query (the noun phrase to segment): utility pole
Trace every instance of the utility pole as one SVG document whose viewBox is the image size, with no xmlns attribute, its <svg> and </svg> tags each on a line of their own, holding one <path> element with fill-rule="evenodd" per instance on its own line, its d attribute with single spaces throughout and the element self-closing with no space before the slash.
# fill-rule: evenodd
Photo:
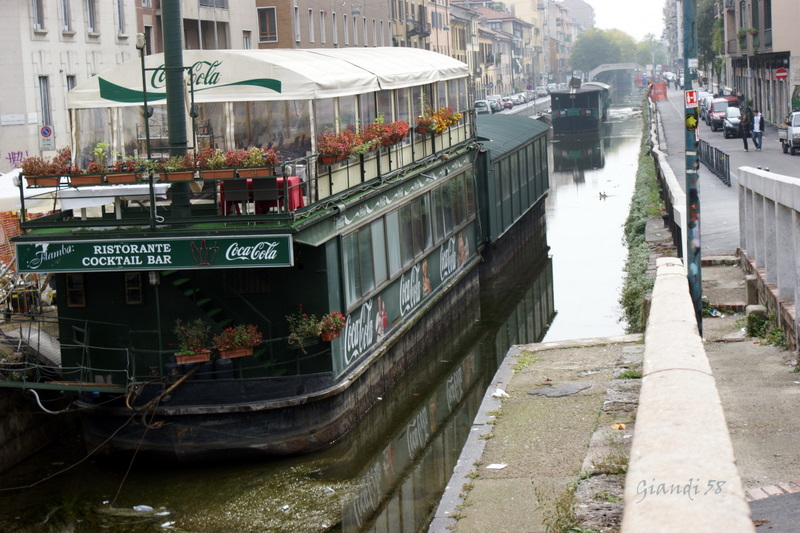
<svg viewBox="0 0 800 533">
<path fill-rule="evenodd" d="M 687 255 L 685 259 L 690 293 L 694 306 L 699 333 L 702 335 L 702 298 L 700 204 L 698 186 L 699 168 L 698 147 L 699 143 L 697 127 L 698 123 L 697 93 L 692 87 L 692 70 L 697 68 L 697 51 L 696 0 L 683 0 L 684 84 L 685 130 L 686 220 L 686 243 Z"/>
</svg>

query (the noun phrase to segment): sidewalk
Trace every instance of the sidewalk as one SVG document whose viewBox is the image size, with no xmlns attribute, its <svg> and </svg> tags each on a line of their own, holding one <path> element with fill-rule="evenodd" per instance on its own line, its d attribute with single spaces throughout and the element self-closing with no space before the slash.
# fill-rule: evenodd
<svg viewBox="0 0 800 533">
<path fill-rule="evenodd" d="M 637 369 L 638 335 L 601 339 L 582 339 L 516 347 L 510 351 L 497 374 L 497 386 L 509 394 L 508 398 L 492 398 L 495 386 L 490 387 L 473 425 L 473 436 L 469 439 L 430 528 L 430 532 L 544 532 L 554 521 L 567 519 L 565 485 L 585 476 L 574 497 L 582 527 L 598 532 L 618 529 L 624 476 L 615 469 L 616 457 L 629 446 L 635 423 L 635 380 L 618 379 L 623 372 Z M 800 374 L 793 373 L 796 354 L 744 338 L 740 322 L 744 315 L 724 313 L 720 317 L 703 319 L 705 347 L 720 393 L 740 473 L 758 530 L 774 533 L 800 531 L 800 450 L 800 417 L 792 400 L 800 396 Z M 701 230 L 703 253 L 703 293 L 714 306 L 742 310 L 745 303 L 744 273 L 734 260 L 739 241 L 737 167 L 742 165 L 769 167 L 774 172 L 800 176 L 795 158 L 781 152 L 774 126 L 767 129 L 762 152 L 744 152 L 741 139 L 729 139 L 701 124 L 701 137 L 730 155 L 732 187 L 728 187 L 701 165 L 700 172 Z M 668 100 L 657 104 L 662 117 L 669 164 L 682 183 L 685 165 L 682 92 L 670 90 Z M 569 388 L 563 396 L 550 397 L 531 394 L 539 388 Z"/>
</svg>

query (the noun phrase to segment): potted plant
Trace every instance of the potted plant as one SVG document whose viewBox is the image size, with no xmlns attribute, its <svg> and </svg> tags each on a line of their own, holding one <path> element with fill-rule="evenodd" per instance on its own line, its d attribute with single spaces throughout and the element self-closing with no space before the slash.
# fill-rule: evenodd
<svg viewBox="0 0 800 533">
<path fill-rule="evenodd" d="M 186 154 L 179 156 L 173 156 L 157 161 L 156 168 L 160 172 L 162 181 L 187 181 L 193 179 L 195 170 L 194 159 L 188 151 Z"/>
<path fill-rule="evenodd" d="M 320 322 L 315 315 L 304 313 L 304 312 L 301 304 L 297 313 L 285 316 L 289 326 L 289 335 L 286 339 L 290 345 L 297 344 L 305 352 L 304 346 L 318 341 L 321 330 Z"/>
<path fill-rule="evenodd" d="M 320 337 L 324 342 L 328 342 L 340 336 L 340 332 L 346 324 L 345 317 L 340 312 L 332 311 L 321 318 L 320 323 Z"/>
<path fill-rule="evenodd" d="M 241 166 L 237 171 L 238 177 L 247 178 L 266 177 L 273 175 L 273 167 L 280 163 L 279 154 L 275 151 L 271 149 L 262 149 L 255 146 L 243 151 Z"/>
<path fill-rule="evenodd" d="M 320 154 L 319 159 L 322 164 L 332 164 L 348 157 L 355 146 L 361 144 L 360 137 L 356 131 L 351 127 L 347 127 L 337 132 L 330 132 L 321 134 L 317 138 L 317 152 Z"/>
<path fill-rule="evenodd" d="M 82 174 L 75 174 L 70 176 L 70 185 L 75 186 L 92 185 L 103 184 L 104 176 L 109 172 L 108 161 L 111 154 L 110 149 L 110 144 L 102 141 L 96 144 L 92 151 L 92 155 L 86 168 Z"/>
<path fill-rule="evenodd" d="M 435 133 L 434 129 L 436 126 L 436 118 L 430 113 L 426 113 L 417 117 L 416 124 L 416 132 L 421 134 L 430 133 Z"/>
<path fill-rule="evenodd" d="M 51 174 L 52 170 L 52 164 L 40 156 L 29 156 L 22 161 L 21 168 L 21 173 L 30 185 L 41 186 L 57 186 L 60 180 L 60 176 Z"/>
<path fill-rule="evenodd" d="M 128 156 L 124 158 L 118 158 L 111 169 L 112 172 L 106 175 L 106 182 L 111 184 L 128 183 L 135 183 L 141 181 L 141 174 L 145 168 L 145 163 L 142 157 L 136 156 Z"/>
<path fill-rule="evenodd" d="M 257 326 L 250 324 L 241 324 L 236 326 L 226 328 L 220 333 L 214 336 L 212 340 L 212 344 L 219 352 L 221 358 L 228 358 L 248 356 L 253 354 L 253 349 L 262 342 L 263 336 L 258 330 Z"/>
<path fill-rule="evenodd" d="M 408 135 L 410 128 L 409 124 L 404 121 L 395 121 L 389 123 L 386 127 L 386 135 L 383 140 L 382 144 L 385 146 L 389 146 L 400 142 Z"/>
<path fill-rule="evenodd" d="M 196 166 L 201 172 L 202 177 L 206 179 L 223 179 L 232 178 L 236 175 L 234 167 L 229 167 L 227 158 L 222 150 L 209 147 L 205 147 L 198 152 L 195 160 Z"/>
<path fill-rule="evenodd" d="M 175 354 L 177 363 L 183 363 L 204 362 L 210 360 L 210 350 L 206 347 L 209 345 L 210 333 L 210 326 L 199 318 L 191 322 L 187 323 L 177 318 L 175 327 L 173 330 L 178 342 L 178 350 Z"/>
</svg>

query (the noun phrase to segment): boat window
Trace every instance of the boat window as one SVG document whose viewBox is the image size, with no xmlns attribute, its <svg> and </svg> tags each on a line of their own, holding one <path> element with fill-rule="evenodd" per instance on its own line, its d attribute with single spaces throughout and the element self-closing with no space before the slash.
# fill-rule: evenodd
<svg viewBox="0 0 800 533">
<path fill-rule="evenodd" d="M 338 97 L 338 112 L 337 117 L 339 121 L 339 128 L 342 129 L 349 125 L 354 125 L 356 122 L 356 106 L 355 102 L 356 96 Z"/>
<path fill-rule="evenodd" d="M 449 105 L 455 108 L 455 102 L 448 103 L 447 90 L 447 85 L 445 81 L 441 81 L 436 83 L 436 87 L 437 99 L 438 103 L 437 107 L 446 107 Z"/>
<path fill-rule="evenodd" d="M 138 305 L 143 304 L 143 293 L 141 275 L 139 272 L 127 272 L 124 274 L 125 292 L 125 300 L 127 305 Z"/>
<path fill-rule="evenodd" d="M 411 89 L 411 102 L 412 116 L 415 119 L 412 119 L 412 123 L 418 116 L 422 115 L 426 104 L 428 104 L 427 100 L 425 100 L 425 95 L 423 95 L 422 86 L 412 86 Z"/>
<path fill-rule="evenodd" d="M 393 121 L 394 114 L 392 107 L 392 96 L 391 91 L 381 91 L 376 93 L 377 99 L 377 116 L 383 115 L 386 123 Z"/>
<path fill-rule="evenodd" d="M 376 112 L 375 99 L 374 93 L 365 94 L 359 95 L 360 125 L 363 127 L 373 122 L 377 116 Z"/>
<path fill-rule="evenodd" d="M 415 253 L 414 244 L 414 232 L 413 228 L 414 222 L 414 216 L 412 204 L 408 204 L 400 208 L 399 218 L 400 222 L 399 228 L 401 256 L 402 264 L 407 265 L 413 262 Z"/>
<path fill-rule="evenodd" d="M 358 233 L 359 273 L 360 279 L 361 295 L 372 290 L 375 286 L 373 263 L 371 227 L 359 229 Z"/>
<path fill-rule="evenodd" d="M 444 187 L 439 187 L 431 192 L 432 212 L 432 228 L 435 242 L 440 242 L 444 237 L 445 232 L 444 217 L 444 210 L 443 191 Z"/>
<path fill-rule="evenodd" d="M 401 120 L 413 124 L 414 121 L 410 119 L 410 100 L 409 102 L 410 92 L 408 88 L 395 90 L 396 98 L 396 115 L 395 120 Z"/>
<path fill-rule="evenodd" d="M 400 244 L 398 239 L 392 238 L 388 240 L 388 250 L 389 270 L 390 276 L 393 276 L 400 271 L 402 267 L 400 251 Z M 395 236 L 399 235 L 399 223 L 397 211 L 393 211 L 385 216 L 386 224 L 386 231 L 388 235 Z"/>
<path fill-rule="evenodd" d="M 316 100 L 314 104 L 315 121 L 318 133 L 327 133 L 335 131 L 335 103 L 333 98 Z"/>
<path fill-rule="evenodd" d="M 345 286 L 347 305 L 350 305 L 358 300 L 361 294 L 360 278 L 358 275 L 358 245 L 357 232 L 343 238 L 342 242 L 343 248 L 343 257 L 345 280 Z"/>
<path fill-rule="evenodd" d="M 67 274 L 66 277 L 67 307 L 86 307 L 86 295 L 85 290 L 84 275 L 79 273 Z"/>
<path fill-rule="evenodd" d="M 371 224 L 372 249 L 375 278 L 375 284 L 379 285 L 388 278 L 387 252 L 386 247 L 386 237 L 384 229 L 384 219 L 378 219 Z"/>
</svg>

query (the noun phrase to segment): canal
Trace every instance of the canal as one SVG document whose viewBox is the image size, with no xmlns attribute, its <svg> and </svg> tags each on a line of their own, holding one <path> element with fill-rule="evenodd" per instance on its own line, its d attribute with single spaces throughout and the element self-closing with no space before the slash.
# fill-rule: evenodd
<svg viewBox="0 0 800 533">
<path fill-rule="evenodd" d="M 301 457 L 239 464 L 179 466 L 149 463 L 145 458 L 109 463 L 85 458 L 79 442 L 67 438 L 3 475 L 2 487 L 27 487 L 0 492 L 0 526 L 4 531 L 137 532 L 173 530 L 195 532 L 425 531 L 444 489 L 493 374 L 511 345 L 541 341 L 614 335 L 625 331 L 617 303 L 625 260 L 622 231 L 633 189 L 642 126 L 640 118 L 631 109 L 614 112 L 604 135 L 586 139 L 554 139 L 550 146 L 551 192 L 546 206 L 547 246 L 524 248 L 497 280 L 483 287 L 480 301 L 435 342 L 418 367 L 403 377 L 388 396 L 380 399 L 355 430 L 325 451 Z M 148 506 L 152 511 L 131 512 L 134 506 Z"/>
</svg>

